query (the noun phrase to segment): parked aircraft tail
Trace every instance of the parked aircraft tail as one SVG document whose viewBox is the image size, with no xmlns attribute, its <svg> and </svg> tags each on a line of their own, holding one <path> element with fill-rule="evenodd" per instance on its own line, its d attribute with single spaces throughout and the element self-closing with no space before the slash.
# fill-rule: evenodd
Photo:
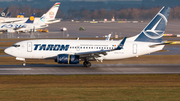
<svg viewBox="0 0 180 101">
<path fill-rule="evenodd" d="M 11 12 L 10 12 L 4 17 L 8 18 L 11 17 Z"/>
<path fill-rule="evenodd" d="M 6 8 L 0 13 L 0 17 L 5 17 L 7 14 L 9 8 L 8 7 Z"/>
<path fill-rule="evenodd" d="M 35 13 L 33 13 L 25 23 L 33 23 L 35 18 Z"/>
<path fill-rule="evenodd" d="M 170 11 L 171 8 L 169 7 L 163 7 L 150 22 L 140 33 L 141 34 L 138 34 L 136 39 L 135 40 L 135 41 L 148 42 L 156 42 L 158 43 L 162 41 L 163 33 L 164 35 L 165 29 L 167 24 Z"/>
<path fill-rule="evenodd" d="M 46 14 L 46 19 L 51 20 L 51 19 L 55 19 L 57 12 L 59 8 L 60 4 L 59 2 L 58 2 L 54 4 L 49 10 Z"/>
<path fill-rule="evenodd" d="M 25 14 L 26 13 L 19 13 L 17 16 L 17 18 L 24 18 Z"/>
</svg>

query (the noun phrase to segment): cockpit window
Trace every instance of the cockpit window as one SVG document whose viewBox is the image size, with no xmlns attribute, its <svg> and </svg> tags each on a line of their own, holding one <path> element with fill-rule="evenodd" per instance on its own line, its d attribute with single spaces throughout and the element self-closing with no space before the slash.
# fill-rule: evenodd
<svg viewBox="0 0 180 101">
<path fill-rule="evenodd" d="M 20 45 L 13 45 L 13 47 L 20 47 Z"/>
</svg>

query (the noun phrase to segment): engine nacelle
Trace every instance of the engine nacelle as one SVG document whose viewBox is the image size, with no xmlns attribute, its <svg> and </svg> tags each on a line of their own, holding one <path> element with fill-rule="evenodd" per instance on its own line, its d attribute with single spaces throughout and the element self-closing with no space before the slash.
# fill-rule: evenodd
<svg viewBox="0 0 180 101">
<path fill-rule="evenodd" d="M 79 56 L 77 55 L 61 54 L 60 53 L 57 57 L 57 62 L 61 64 L 79 64 Z"/>
</svg>

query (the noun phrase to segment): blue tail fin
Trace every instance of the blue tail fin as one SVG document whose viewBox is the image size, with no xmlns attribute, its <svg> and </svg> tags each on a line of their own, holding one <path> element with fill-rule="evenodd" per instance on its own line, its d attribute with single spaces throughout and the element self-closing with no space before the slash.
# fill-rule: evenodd
<svg viewBox="0 0 180 101">
<path fill-rule="evenodd" d="M 25 14 L 26 13 L 19 13 L 17 16 L 17 18 L 24 18 Z"/>
<path fill-rule="evenodd" d="M 4 17 L 8 18 L 11 17 L 11 12 L 10 12 Z"/>
<path fill-rule="evenodd" d="M 8 7 L 6 8 L 0 13 L 0 17 L 5 17 L 7 14 L 9 8 Z"/>
<path fill-rule="evenodd" d="M 150 42 L 161 42 L 162 40 L 163 35 L 165 31 L 165 29 L 167 24 L 170 11 L 171 8 L 169 7 L 163 7 L 150 22 L 141 32 L 139 35 L 135 40 L 135 41 Z"/>
<path fill-rule="evenodd" d="M 33 23 L 35 18 L 35 13 L 33 13 L 25 23 Z"/>
</svg>

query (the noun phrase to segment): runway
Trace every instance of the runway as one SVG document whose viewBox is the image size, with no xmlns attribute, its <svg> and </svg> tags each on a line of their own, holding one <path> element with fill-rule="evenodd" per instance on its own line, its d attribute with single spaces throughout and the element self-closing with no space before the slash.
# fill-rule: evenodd
<svg viewBox="0 0 180 101">
<path fill-rule="evenodd" d="M 180 64 L 168 64 L 170 65 L 164 64 L 124 64 L 93 64 L 91 68 L 83 67 L 83 65 L 63 65 L 55 64 L 51 65 L 39 64 L 30 64 L 25 67 L 24 67 L 20 65 L 0 65 L 0 75 L 76 75 L 81 74 L 85 75 L 98 74 L 180 74 Z"/>
</svg>

